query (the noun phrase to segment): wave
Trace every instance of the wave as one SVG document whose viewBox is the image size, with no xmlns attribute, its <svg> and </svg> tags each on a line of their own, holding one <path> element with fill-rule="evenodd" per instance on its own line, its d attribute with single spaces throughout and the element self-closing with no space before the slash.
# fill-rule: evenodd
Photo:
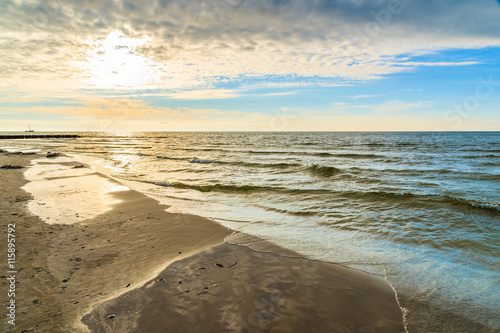
<svg viewBox="0 0 500 333">
<path fill-rule="evenodd" d="M 493 153 L 500 153 L 500 150 L 496 149 L 465 149 L 467 150 L 462 150 L 460 151 L 469 152 L 476 152 Z"/>
<path fill-rule="evenodd" d="M 149 156 L 153 156 L 157 158 L 158 159 L 174 160 L 178 160 L 189 161 L 189 158 L 185 157 L 173 157 L 163 156 L 159 156 L 149 155 Z M 146 156 L 148 155 L 143 154 L 140 156 Z"/>
<path fill-rule="evenodd" d="M 469 159 L 475 159 L 492 158 L 500 158 L 500 155 L 486 154 L 488 155 L 471 155 L 463 156 L 460 158 Z"/>
<path fill-rule="evenodd" d="M 256 151 L 250 150 L 248 151 L 239 151 L 242 152 L 247 152 L 251 154 L 260 155 L 287 155 L 301 153 L 299 152 L 281 151 Z"/>
<path fill-rule="evenodd" d="M 288 168 L 299 167 L 303 165 L 296 163 L 262 163 L 254 162 L 232 161 L 216 161 L 205 159 L 207 160 L 200 159 L 196 157 L 193 158 L 181 157 L 155 156 L 156 155 L 138 154 L 141 156 L 153 156 L 159 159 L 178 160 L 187 161 L 190 163 L 211 164 L 211 163 L 223 165 L 229 165 L 247 167 L 269 168 L 280 169 L 284 169 Z"/>
<path fill-rule="evenodd" d="M 305 155 L 308 155 L 322 157 L 329 157 L 334 156 L 334 154 L 325 152 L 321 152 L 319 153 L 305 153 Z"/>
<path fill-rule="evenodd" d="M 343 173 L 343 171 L 337 168 L 318 164 L 312 164 L 307 167 L 309 171 L 313 173 L 314 174 L 319 175 L 323 177 L 331 177 Z"/>
<path fill-rule="evenodd" d="M 173 157 L 157 155 L 147 154 L 143 153 L 139 153 L 138 156 L 145 157 L 154 157 L 158 159 L 173 160 L 188 161 L 190 161 L 194 158 L 190 157 Z"/>
<path fill-rule="evenodd" d="M 171 187 L 185 189 L 192 189 L 197 190 L 201 192 L 227 192 L 236 193 L 265 192 L 274 191 L 283 189 L 285 188 L 273 187 L 262 186 L 246 185 L 234 185 L 224 184 L 202 185 L 188 184 L 180 182 L 145 182 L 160 186 Z"/>
<path fill-rule="evenodd" d="M 300 167 L 303 165 L 296 163 L 259 163 L 255 162 L 229 161 L 218 161 L 215 163 L 225 165 L 231 165 L 247 167 L 269 168 L 282 169 L 292 168 L 296 167 Z"/>
<path fill-rule="evenodd" d="M 496 167 L 500 166 L 500 161 L 498 162 L 486 162 L 478 164 L 480 166 L 492 166 Z"/>
<path fill-rule="evenodd" d="M 395 146 L 403 146 L 401 147 L 410 146 L 420 146 L 420 144 L 416 143 L 402 142 L 398 142 L 400 143 L 396 143 Z"/>
<path fill-rule="evenodd" d="M 486 202 L 476 201 L 476 200 L 460 198 L 451 196 L 447 196 L 446 198 L 452 202 L 452 203 L 474 208 L 487 210 L 500 212 L 500 205 L 498 204 Z"/>
<path fill-rule="evenodd" d="M 169 182 L 141 181 L 160 186 L 184 189 L 190 189 L 202 192 L 213 192 L 236 193 L 246 194 L 251 193 L 274 193 L 284 195 L 321 195 L 325 199 L 329 197 L 334 198 L 350 199 L 351 200 L 379 203 L 383 202 L 393 204 L 398 204 L 415 206 L 422 205 L 425 207 L 436 206 L 463 207 L 461 208 L 493 212 L 500 212 L 500 205 L 497 203 L 486 202 L 450 196 L 419 194 L 407 192 L 371 191 L 367 192 L 359 191 L 339 191 L 315 188 L 307 189 L 280 187 L 282 186 L 265 186 L 242 184 L 225 184 L 219 183 L 206 185 L 198 184 L 189 184 L 181 182 Z M 340 170 L 331 167 L 327 167 L 327 174 L 341 172 Z M 321 166 L 311 166 L 311 169 L 320 170 L 326 170 Z M 294 212 L 297 214 L 312 215 L 314 212 Z M 288 214 L 293 212 L 283 212 Z"/>
<path fill-rule="evenodd" d="M 384 158 L 386 157 L 382 155 L 372 154 L 360 154 L 350 153 L 346 153 L 344 154 L 331 154 L 331 156 L 344 158 L 359 159 L 365 159 L 380 158 Z"/>
<path fill-rule="evenodd" d="M 293 141 L 289 143 L 296 146 L 316 146 L 325 145 L 325 142 L 315 141 L 303 142 L 299 142 Z"/>
<path fill-rule="evenodd" d="M 374 154 L 368 154 L 346 153 L 341 153 L 319 152 L 292 151 L 249 151 L 249 153 L 254 154 L 271 155 L 275 154 L 276 155 L 291 155 L 306 156 L 329 157 L 345 158 L 356 159 L 368 159 L 379 158 L 383 158 L 386 156 Z"/>
<path fill-rule="evenodd" d="M 225 152 L 229 151 L 230 152 L 232 150 L 217 148 L 189 148 L 185 147 L 187 148 L 169 148 L 172 150 L 189 151 L 220 151 Z"/>
<path fill-rule="evenodd" d="M 369 143 L 365 144 L 361 144 L 361 145 L 373 147 L 379 147 L 386 146 L 386 144 L 380 143 Z"/>
<path fill-rule="evenodd" d="M 234 161 L 215 161 L 207 159 L 200 159 L 196 157 L 192 158 L 188 157 L 174 157 L 139 153 L 138 156 L 153 157 L 160 159 L 186 161 L 190 163 L 210 164 L 212 163 L 224 165 L 230 165 L 246 167 L 257 168 L 285 169 L 302 167 L 302 164 L 296 163 L 287 163 L 283 162 L 277 163 L 260 163 L 256 162 Z M 325 166 L 317 164 L 313 164 L 306 167 L 311 172 L 326 177 L 330 177 L 344 172 L 343 171 L 334 167 Z M 316 153 L 315 156 L 334 156 L 333 154 L 327 153 Z"/>
<path fill-rule="evenodd" d="M 451 206 L 461 206 L 470 209 L 480 209 L 490 211 L 500 211 L 500 206 L 495 203 L 484 202 L 456 197 L 451 196 L 431 195 L 415 194 L 407 192 L 400 192 L 402 193 L 392 192 L 378 191 L 364 192 L 350 191 L 348 192 L 343 192 L 339 193 L 339 196 L 352 199 L 359 199 L 379 201 L 397 201 L 397 202 L 415 205 L 422 204 L 439 204 L 439 205 L 443 204 Z"/>
<path fill-rule="evenodd" d="M 183 148 L 181 149 L 173 149 L 171 150 L 187 151 L 214 152 L 220 152 L 231 153 L 235 155 L 243 154 L 258 155 L 278 155 L 301 156 L 331 157 L 354 159 L 368 159 L 385 158 L 385 156 L 376 154 L 341 153 L 319 152 L 295 151 L 265 151 L 247 150 L 249 151 L 241 150 L 213 149 L 203 149 Z M 142 154 L 138 155 L 145 156 L 151 156 L 153 155 Z M 162 156 L 157 158 L 167 158 Z"/>
<path fill-rule="evenodd" d="M 213 162 L 210 160 L 202 160 L 195 157 L 196 158 L 194 158 L 188 162 L 190 163 L 194 163 L 205 164 L 209 164 Z"/>
<path fill-rule="evenodd" d="M 295 216 L 316 216 L 320 214 L 320 212 L 316 211 L 305 211 L 307 210 L 301 211 L 291 211 L 286 209 L 282 209 L 273 207 L 269 207 L 261 205 L 256 204 L 255 206 L 260 208 L 266 211 L 272 212 L 276 212 L 288 215 Z"/>
</svg>

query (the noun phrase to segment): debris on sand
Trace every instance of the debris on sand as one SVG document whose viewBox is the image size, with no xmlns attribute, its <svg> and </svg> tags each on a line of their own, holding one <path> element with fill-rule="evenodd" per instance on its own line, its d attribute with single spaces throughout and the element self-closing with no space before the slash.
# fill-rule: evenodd
<svg viewBox="0 0 500 333">
<path fill-rule="evenodd" d="M 2 165 L 4 166 L 0 167 L 2 169 L 19 169 L 23 168 L 22 166 L 12 165 Z"/>
</svg>

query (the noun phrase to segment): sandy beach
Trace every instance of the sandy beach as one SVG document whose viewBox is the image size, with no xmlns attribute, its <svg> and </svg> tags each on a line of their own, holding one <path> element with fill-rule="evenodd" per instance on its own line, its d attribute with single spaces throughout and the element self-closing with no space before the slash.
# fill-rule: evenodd
<svg viewBox="0 0 500 333">
<path fill-rule="evenodd" d="M 23 169 L 0 169 L 3 188 L 0 202 L 2 237 L 6 238 L 7 224 L 16 223 L 16 326 L 9 325 L 4 314 L 0 331 L 24 332 L 405 332 L 402 314 L 392 289 L 383 279 L 338 265 L 308 260 L 283 251 L 259 252 L 244 246 L 229 244 L 224 241 L 233 231 L 200 216 L 164 212 L 167 207 L 152 199 L 94 171 L 88 166 L 64 157 L 51 159 L 40 153 L 36 155 L 0 155 L 0 165 L 19 165 Z M 6 275 L 2 274 L 2 302 L 8 304 Z M 2 253 L 7 253 L 6 243 L 2 241 Z M 4 272 L 6 263 L 4 259 L 2 266 Z"/>
</svg>

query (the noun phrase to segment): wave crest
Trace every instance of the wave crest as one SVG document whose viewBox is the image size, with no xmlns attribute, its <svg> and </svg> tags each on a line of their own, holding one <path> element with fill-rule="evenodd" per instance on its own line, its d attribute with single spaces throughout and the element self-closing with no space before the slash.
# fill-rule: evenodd
<svg viewBox="0 0 500 333">
<path fill-rule="evenodd" d="M 337 168 L 329 166 L 325 166 L 320 164 L 312 164 L 308 166 L 309 171 L 313 173 L 314 174 L 319 175 L 323 177 L 331 177 L 343 173 L 343 171 Z"/>
</svg>

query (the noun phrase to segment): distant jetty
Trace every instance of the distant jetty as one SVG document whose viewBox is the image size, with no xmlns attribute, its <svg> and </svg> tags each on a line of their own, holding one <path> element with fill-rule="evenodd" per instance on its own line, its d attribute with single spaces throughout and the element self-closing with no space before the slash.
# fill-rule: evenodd
<svg viewBox="0 0 500 333">
<path fill-rule="evenodd" d="M 39 139 L 56 138 L 60 139 L 67 138 L 77 138 L 81 137 L 79 135 L 71 134 L 31 134 L 28 133 L 24 134 L 20 134 L 4 135 L 0 135 L 0 139 Z"/>
</svg>

